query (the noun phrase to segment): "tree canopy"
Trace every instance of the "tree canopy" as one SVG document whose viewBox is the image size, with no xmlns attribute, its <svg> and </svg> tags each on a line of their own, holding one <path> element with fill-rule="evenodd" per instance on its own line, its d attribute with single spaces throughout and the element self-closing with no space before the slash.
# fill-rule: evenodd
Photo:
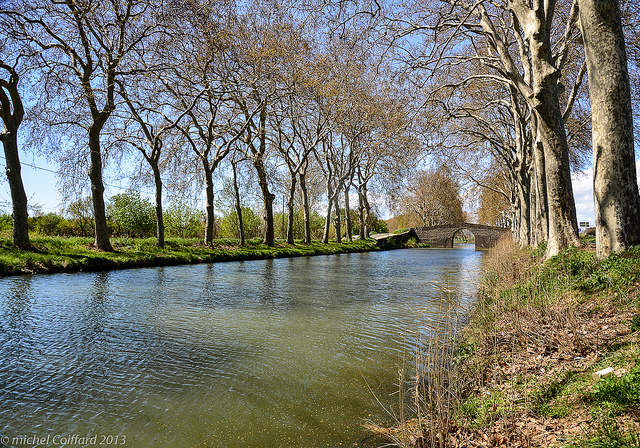
<svg viewBox="0 0 640 448">
<path fill-rule="evenodd" d="M 590 132 L 603 122 L 601 111 L 617 120 L 632 120 L 632 109 L 603 109 L 594 94 L 615 90 L 631 104 L 630 78 L 637 77 L 638 33 L 622 24 L 636 20 L 631 6 L 616 10 L 617 0 L 611 0 L 611 30 L 618 40 L 610 48 L 626 57 L 602 71 L 604 58 L 591 55 L 590 50 L 613 40 L 590 30 L 599 12 L 588 1 L 460 1 L 454 0 L 361 2 L 340 0 L 297 2 L 266 0 L 205 2 L 201 0 L 78 1 L 28 0 L 18 3 L 0 0 L 0 106 L 8 176 L 13 180 L 14 230 L 25 227 L 27 199 L 20 196 L 18 150 L 45 153 L 59 164 L 59 175 L 72 203 L 91 194 L 95 242 L 99 249 L 110 250 L 104 176 L 119 174 L 132 180 L 132 185 L 153 186 L 155 226 L 159 246 L 164 244 L 163 195 L 183 198 L 185 204 L 204 196 L 204 242 L 209 245 L 218 230 L 215 202 L 224 182 L 233 187 L 233 209 L 226 210 L 240 224 L 250 203 L 261 218 L 260 227 L 265 243 L 274 245 L 276 204 L 283 204 L 284 238 L 293 243 L 295 215 L 302 211 L 305 242 L 310 243 L 312 217 L 324 213 L 324 239 L 368 235 L 374 220 L 372 202 L 387 201 L 388 209 L 413 216 L 420 225 L 464 220 L 464 192 L 478 192 L 478 216 L 484 221 L 510 226 L 520 244 L 547 243 L 547 257 L 579 241 L 570 174 L 591 164 Z M 603 244 L 615 251 L 636 241 L 635 218 L 629 208 L 622 220 L 600 220 Z M 633 161 L 603 163 L 623 148 L 593 142 L 600 149 L 593 160 L 600 176 L 630 179 Z M 621 73 L 612 86 L 599 83 L 603 73 Z M 28 246 L 28 234 L 14 235 L 16 245 Z M 597 198 L 598 207 L 627 210 Z M 624 203 L 635 202 L 638 195 L 634 185 Z M 623 150 L 633 155 L 633 135 Z M 23 111 L 21 97 L 30 97 L 28 109 Z M 29 138 L 16 138 L 19 125 Z M 612 245 L 611 235 L 626 242 Z"/>
</svg>

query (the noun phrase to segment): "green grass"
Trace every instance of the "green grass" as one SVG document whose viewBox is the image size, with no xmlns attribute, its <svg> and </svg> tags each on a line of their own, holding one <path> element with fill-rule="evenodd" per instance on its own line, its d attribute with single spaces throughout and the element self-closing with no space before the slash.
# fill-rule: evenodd
<svg viewBox="0 0 640 448">
<path fill-rule="evenodd" d="M 479 376 L 477 381 L 479 393 L 472 393 L 463 400 L 459 409 L 459 415 L 470 430 L 489 427 L 494 420 L 508 415 L 525 418 L 532 416 L 568 421 L 575 417 L 590 415 L 590 421 L 582 435 L 569 440 L 563 447 L 640 447 L 640 427 L 635 416 L 640 408 L 640 346 L 635 339 L 616 338 L 596 346 L 586 344 L 581 350 L 581 335 L 588 335 L 593 343 L 593 332 L 603 327 L 590 325 L 592 320 L 623 316 L 616 321 L 632 333 L 640 331 L 640 267 L 640 246 L 600 261 L 590 248 L 570 248 L 543 263 L 544 245 L 535 249 L 505 249 L 487 260 L 476 313 L 467 333 L 474 336 L 468 341 L 485 347 L 470 364 L 491 368 L 498 364 L 511 369 L 514 375 L 500 374 L 500 369 L 488 370 L 487 377 Z M 526 353 L 528 347 L 548 347 L 549 352 L 531 351 L 532 357 L 519 356 L 513 369 L 510 354 Z M 615 368 L 616 374 L 595 381 L 591 373 L 609 367 Z M 570 338 L 557 339 L 566 328 L 576 337 L 574 349 Z M 540 359 L 551 361 L 523 371 L 523 367 L 536 364 L 536 353 Z M 496 378 L 496 384 L 486 384 L 486 378 Z M 563 353 L 571 353 L 569 357 L 553 358 Z M 503 339 L 510 334 L 521 335 L 512 339 Z M 635 418 L 636 424 L 627 424 Z"/>
<path fill-rule="evenodd" d="M 592 391 L 586 395 L 586 399 L 590 402 L 592 414 L 597 415 L 615 416 L 623 411 L 632 407 L 636 407 L 640 405 L 640 364 L 636 364 L 630 371 L 620 377 L 613 375 L 598 381 L 593 387 Z"/>
<path fill-rule="evenodd" d="M 277 243 L 275 247 L 266 246 L 258 239 L 248 241 L 244 246 L 240 246 L 238 240 L 222 239 L 214 241 L 213 247 L 204 246 L 200 240 L 172 238 L 166 240 L 164 248 L 158 247 L 155 239 L 114 238 L 110 241 L 115 251 L 111 252 L 96 251 L 92 246 L 93 240 L 89 238 L 49 237 L 35 236 L 31 238 L 32 249 L 28 251 L 18 249 L 12 245 L 9 238 L 0 238 L 0 275 L 9 275 L 52 272 L 117 269 L 144 266 L 153 266 L 273 258 L 334 254 L 377 250 L 373 240 L 323 244 L 315 241 L 311 245 Z"/>
<path fill-rule="evenodd" d="M 632 365 L 640 355 L 640 348 L 636 344 L 622 347 L 612 347 L 609 353 L 587 370 L 581 371 L 566 371 L 556 376 L 555 380 L 544 384 L 538 384 L 531 388 L 530 396 L 531 410 L 535 413 L 555 418 L 561 418 L 568 417 L 578 406 L 585 406 L 594 419 L 613 417 L 640 405 L 640 364 Z M 633 366 L 630 371 L 619 377 L 612 375 L 594 382 L 590 372 L 601 370 L 606 367 L 612 367 L 616 369 L 629 367 Z"/>
<path fill-rule="evenodd" d="M 566 448 L 640 448 L 640 432 L 637 428 L 628 427 L 609 419 L 605 419 L 585 436 L 569 445 Z"/>
</svg>

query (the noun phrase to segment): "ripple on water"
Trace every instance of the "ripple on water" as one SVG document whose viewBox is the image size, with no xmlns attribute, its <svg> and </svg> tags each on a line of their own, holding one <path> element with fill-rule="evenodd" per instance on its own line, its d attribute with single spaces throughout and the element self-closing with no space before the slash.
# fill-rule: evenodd
<svg viewBox="0 0 640 448">
<path fill-rule="evenodd" d="M 436 281 L 449 287 L 461 286 L 460 270 L 475 270 L 480 256 L 472 251 L 452 255 L 453 251 L 397 251 L 378 253 L 132 270 L 103 273 L 82 273 L 0 279 L 0 402 L 0 434 L 126 434 L 131 446 L 305 447 L 330 447 L 367 437 L 360 426 L 363 417 L 386 418 L 376 399 L 391 396 L 401 358 L 416 345 L 416 333 L 424 319 L 440 324 L 445 302 L 430 282 Z M 374 398 L 366 384 L 377 386 Z"/>
</svg>

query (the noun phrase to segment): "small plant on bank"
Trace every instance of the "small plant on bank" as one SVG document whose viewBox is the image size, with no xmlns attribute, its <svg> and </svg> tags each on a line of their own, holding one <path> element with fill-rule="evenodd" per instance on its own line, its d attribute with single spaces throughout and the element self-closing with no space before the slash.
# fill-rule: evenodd
<svg viewBox="0 0 640 448">
<path fill-rule="evenodd" d="M 629 372 L 619 377 L 612 375 L 606 378 L 600 379 L 594 386 L 589 398 L 593 403 L 592 409 L 598 414 L 614 415 L 630 407 L 640 405 L 640 362 Z"/>
<path fill-rule="evenodd" d="M 572 442 L 567 448 L 640 448 L 640 428 L 634 427 L 624 426 L 614 420 L 608 419 L 604 419 L 595 429 L 590 431 L 588 435 Z"/>
<path fill-rule="evenodd" d="M 439 321 L 425 322 L 415 337 L 414 359 L 409 360 L 410 369 L 402 368 L 399 373 L 398 384 L 399 409 L 394 427 L 388 428 L 382 427 L 375 424 L 368 425 L 369 430 L 384 436 L 392 442 L 393 446 L 408 448 L 426 447 L 443 448 L 449 446 L 449 434 L 454 429 L 461 398 L 468 393 L 469 377 L 465 370 L 470 364 L 461 361 L 475 348 L 471 345 L 461 344 L 458 338 L 462 317 L 453 308 L 443 314 L 449 314 L 449 318 L 443 318 L 444 326 Z"/>
</svg>

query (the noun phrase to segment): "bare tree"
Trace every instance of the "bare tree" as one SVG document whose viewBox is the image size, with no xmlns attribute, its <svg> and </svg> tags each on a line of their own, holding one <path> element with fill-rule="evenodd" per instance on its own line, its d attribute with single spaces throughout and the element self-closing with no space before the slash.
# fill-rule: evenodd
<svg viewBox="0 0 640 448">
<path fill-rule="evenodd" d="M 464 222 L 464 217 L 459 187 L 452 178 L 448 170 L 443 167 L 427 171 L 419 170 L 408 181 L 402 195 L 397 197 L 394 203 L 394 211 L 401 215 L 405 215 L 407 223 L 416 226 L 431 226 Z"/>
<path fill-rule="evenodd" d="M 237 94 L 233 94 L 233 100 L 248 124 L 242 140 L 256 172 L 264 206 L 264 243 L 270 246 L 275 246 L 274 214 L 273 207 L 275 196 L 271 190 L 268 158 L 274 142 L 279 138 L 272 135 L 282 135 L 270 125 L 277 124 L 279 120 L 269 120 L 278 108 L 278 99 L 289 95 L 291 91 L 286 86 L 296 71 L 290 69 L 295 66 L 295 53 L 300 43 L 300 35 L 288 10 L 281 5 L 268 1 L 251 3 L 244 14 L 235 36 L 238 60 L 235 85 L 239 86 Z"/>
<path fill-rule="evenodd" d="M 285 51 L 281 51 L 278 88 L 280 92 L 274 102 L 270 116 L 270 125 L 273 134 L 272 143 L 277 150 L 288 170 L 287 212 L 288 216 L 286 238 L 288 244 L 294 244 L 294 228 L 295 196 L 300 179 L 305 212 L 305 244 L 311 243 L 307 190 L 305 179 L 310 157 L 316 147 L 326 135 L 328 118 L 318 106 L 318 87 L 323 81 L 324 73 L 317 70 L 315 48 L 305 39 L 300 30 L 293 27 L 279 40 Z"/>
<path fill-rule="evenodd" d="M 166 108 L 157 97 L 158 89 L 149 89 L 155 93 L 155 97 L 151 98 L 132 99 L 129 95 L 125 86 L 119 82 L 119 93 L 127 107 L 130 115 L 130 120 L 137 125 L 137 132 L 130 136 L 126 131 L 130 126 L 125 122 L 125 136 L 120 137 L 138 150 L 152 170 L 155 192 L 154 198 L 155 202 L 156 229 L 157 243 L 159 247 L 164 247 L 165 231 L 162 200 L 163 186 L 160 167 L 166 135 L 176 128 L 184 117 L 190 112 L 201 96 L 197 94 L 193 102 L 182 111 L 179 115 L 169 116 L 163 112 Z M 142 87 L 138 86 L 136 92 L 140 94 Z"/>
<path fill-rule="evenodd" d="M 463 2 L 455 1 L 430 4 L 426 7 L 432 14 L 424 14 L 423 4 L 412 3 L 402 12 L 409 15 L 390 20 L 387 29 L 392 28 L 394 38 L 401 40 L 408 35 L 405 57 L 409 67 L 419 68 L 427 73 L 415 83 L 419 89 L 439 89 L 435 74 L 447 73 L 457 79 L 460 90 L 481 79 L 495 81 L 515 92 L 531 111 L 529 123 L 534 142 L 536 174 L 542 182 L 539 201 L 548 204 L 547 258 L 572 244 L 579 244 L 575 208 L 570 176 L 570 153 L 563 110 L 560 103 L 562 89 L 560 81 L 571 51 L 576 43 L 574 33 L 578 9 L 570 3 L 513 0 L 506 2 Z M 416 53 L 418 46 L 411 43 L 417 34 L 428 36 L 426 50 Z M 553 19 L 558 5 L 561 5 L 566 24 Z M 482 71 L 473 73 L 459 68 L 482 66 Z"/>
<path fill-rule="evenodd" d="M 156 6 L 149 1 L 128 0 L 103 2 L 70 0 L 61 1 L 47 0 L 26 1 L 21 7 L 2 13 L 9 15 L 21 29 L 21 37 L 37 45 L 43 52 L 43 69 L 47 69 L 56 82 L 70 87 L 89 110 L 89 120 L 85 123 L 75 123 L 86 130 L 89 156 L 89 174 L 94 210 L 95 232 L 95 245 L 99 250 L 112 251 L 110 242 L 105 210 L 103 172 L 103 155 L 101 147 L 101 133 L 116 107 L 115 92 L 115 80 L 131 73 L 132 67 L 127 67 L 126 59 L 133 50 L 142 44 L 155 28 L 154 21 L 148 17 Z"/>
</svg>

